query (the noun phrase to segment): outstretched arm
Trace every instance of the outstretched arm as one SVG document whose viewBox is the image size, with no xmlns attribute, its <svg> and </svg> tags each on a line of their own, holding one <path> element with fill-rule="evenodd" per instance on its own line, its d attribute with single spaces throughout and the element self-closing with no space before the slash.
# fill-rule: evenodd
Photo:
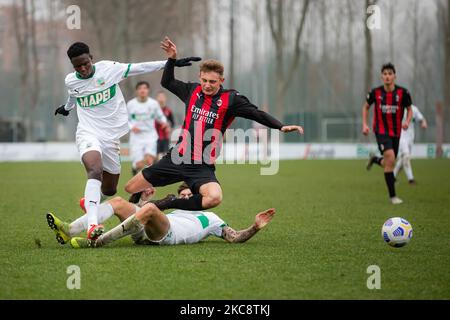
<svg viewBox="0 0 450 320">
<path fill-rule="evenodd" d="M 248 228 L 243 230 L 236 231 L 228 226 L 223 228 L 222 238 L 226 241 L 232 243 L 242 243 L 248 240 L 253 237 L 256 233 L 267 225 L 272 219 L 275 213 L 275 209 L 272 208 L 257 214 L 255 218 L 255 223 Z"/>
<path fill-rule="evenodd" d="M 255 121 L 270 128 L 281 130 L 283 132 L 289 132 L 296 131 L 303 135 L 303 127 L 296 125 L 284 125 L 278 120 L 269 114 L 259 109 L 254 105 L 244 96 L 237 94 L 234 99 L 233 106 L 233 115 L 237 117 L 241 117 Z"/>
<path fill-rule="evenodd" d="M 162 61 L 155 61 L 136 63 L 129 63 L 125 72 L 124 78 L 126 78 L 129 76 L 133 76 L 157 71 L 164 69 L 166 62 L 166 60 Z"/>
</svg>

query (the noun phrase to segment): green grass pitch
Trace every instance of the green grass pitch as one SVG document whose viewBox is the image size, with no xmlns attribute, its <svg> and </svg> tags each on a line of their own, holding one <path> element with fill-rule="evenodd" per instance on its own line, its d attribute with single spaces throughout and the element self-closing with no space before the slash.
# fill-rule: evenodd
<svg viewBox="0 0 450 320">
<path fill-rule="evenodd" d="M 0 163 L 1 190 L 0 215 L 2 224 L 0 235 L 0 299 L 450 299 L 450 160 L 415 160 L 413 164 L 418 184 L 415 188 L 408 185 L 402 173 L 396 192 L 406 202 L 396 207 L 388 203 L 383 175 L 378 166 L 366 173 L 364 161 L 312 161 L 282 161 L 278 175 L 261 177 L 258 165 L 217 165 L 217 174 L 224 191 L 223 203 L 213 210 L 235 228 L 248 227 L 258 211 L 271 207 L 277 208 L 277 214 L 269 226 L 246 244 L 233 245 L 211 238 L 199 244 L 167 247 L 159 246 L 136 247 L 128 237 L 101 249 L 77 250 L 57 243 L 45 220 L 45 213 L 50 210 L 69 221 L 82 214 L 77 202 L 84 191 L 85 173 L 80 163 Z M 405 248 L 391 248 L 383 242 L 380 229 L 386 218 L 400 215 L 412 223 L 415 235 Z M 369 290 L 366 285 L 368 265 L 378 265 L 381 269 L 381 290 Z M 78 265 L 81 270 L 81 289 L 69 290 L 66 286 L 69 265 Z M 131 177 L 129 163 L 124 163 L 119 195 L 126 196 L 122 186 Z M 176 190 L 175 185 L 157 190 L 159 198 Z M 109 228 L 118 222 L 114 216 L 105 226 Z M 34 240 L 40 239 L 40 247 Z"/>
</svg>

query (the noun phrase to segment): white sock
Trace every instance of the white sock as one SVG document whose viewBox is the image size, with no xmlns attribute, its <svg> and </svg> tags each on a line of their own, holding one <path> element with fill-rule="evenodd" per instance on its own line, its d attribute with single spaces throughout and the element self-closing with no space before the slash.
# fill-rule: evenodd
<svg viewBox="0 0 450 320">
<path fill-rule="evenodd" d="M 87 214 L 85 214 L 70 224 L 70 226 L 69 230 L 70 236 L 74 236 L 88 229 L 88 219 Z M 114 213 L 114 211 L 110 203 L 102 203 L 102 204 L 98 206 L 98 222 L 101 223 L 105 221 L 111 217 Z"/>
<path fill-rule="evenodd" d="M 406 176 L 409 181 L 414 179 L 412 171 L 412 168 L 409 155 L 404 157 L 403 165 Z"/>
<path fill-rule="evenodd" d="M 107 232 L 103 234 L 97 239 L 96 244 L 97 246 L 101 246 L 117 240 L 131 234 L 134 234 L 142 229 L 142 225 L 136 218 L 135 214 L 133 214 L 120 224 L 115 227 Z"/>
<path fill-rule="evenodd" d="M 101 181 L 94 179 L 88 179 L 86 184 L 85 191 L 85 205 L 87 216 L 88 222 L 88 226 L 93 225 L 98 225 L 98 207 L 100 203 L 101 191 Z"/>
</svg>

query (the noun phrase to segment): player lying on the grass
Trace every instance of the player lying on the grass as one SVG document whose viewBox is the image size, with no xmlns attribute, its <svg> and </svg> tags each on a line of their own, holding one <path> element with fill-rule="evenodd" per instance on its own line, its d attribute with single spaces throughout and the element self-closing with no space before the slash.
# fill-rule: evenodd
<svg viewBox="0 0 450 320">
<path fill-rule="evenodd" d="M 129 202 L 120 197 L 116 197 L 102 204 L 99 219 L 104 221 L 114 214 L 123 222 L 94 240 L 90 240 L 86 238 L 74 237 L 88 227 L 85 215 L 70 224 L 62 221 L 53 214 L 47 214 L 47 221 L 57 235 L 57 239 L 62 243 L 69 241 L 74 248 L 99 247 L 124 237 L 130 235 L 136 244 L 154 244 L 169 245 L 197 243 L 211 235 L 223 238 L 226 242 L 235 243 L 244 242 L 251 238 L 271 221 L 276 211 L 272 208 L 259 213 L 255 217 L 255 222 L 249 228 L 237 231 L 227 225 L 222 219 L 211 212 L 175 210 L 166 215 L 156 207 L 158 200 L 153 203 L 148 201 L 153 194 L 153 189 L 147 189 L 142 194 L 140 203 L 137 205 Z M 178 197 L 187 199 L 191 197 L 193 193 L 184 182 L 178 189 Z"/>
<path fill-rule="evenodd" d="M 185 181 L 194 194 L 188 199 L 179 199 L 175 197 L 167 201 L 159 208 L 163 210 L 172 208 L 196 211 L 215 207 L 222 202 L 222 190 L 215 174 L 215 161 L 219 155 L 224 134 L 235 118 L 240 117 L 256 121 L 264 126 L 279 130 L 284 133 L 291 132 L 303 133 L 303 127 L 295 125 L 285 125 L 267 113 L 259 109 L 246 98 L 233 89 L 224 89 L 222 85 L 224 81 L 224 67 L 219 61 L 213 60 L 204 61 L 200 66 L 199 83 L 193 82 L 186 83 L 175 78 L 174 73 L 174 68 L 177 57 L 177 47 L 167 36 L 161 44 L 161 48 L 166 52 L 168 59 L 160 84 L 177 96 L 185 105 L 185 117 L 182 129 L 177 144 L 161 160 L 149 167 L 145 168 L 126 184 L 125 189 L 128 193 L 133 193 L 138 198 L 138 193 L 147 188 L 169 185 L 178 182 Z"/>
<path fill-rule="evenodd" d="M 122 63 L 104 60 L 94 63 L 88 45 L 81 42 L 75 42 L 68 48 L 67 53 L 75 71 L 66 76 L 65 81 L 69 96 L 66 104 L 56 109 L 55 114 L 69 115 L 69 111 L 76 107 L 78 118 L 76 141 L 81 160 L 86 169 L 87 177 L 84 195 L 89 226 L 87 236 L 93 239 L 103 232 L 103 227 L 98 224 L 98 206 L 101 201 L 102 193 L 107 196 L 115 195 L 121 169 L 119 152 L 120 138 L 129 132 L 126 104 L 119 83 L 130 76 L 158 71 L 164 68 L 167 60 L 137 63 Z M 189 59 L 180 59 L 175 62 L 176 66 L 190 66 Z"/>
<path fill-rule="evenodd" d="M 425 118 L 420 111 L 415 105 L 412 105 L 413 115 L 412 122 L 410 126 L 406 130 L 402 129 L 402 133 L 400 139 L 399 154 L 396 165 L 394 170 L 394 174 L 397 179 L 399 171 L 403 168 L 407 177 L 408 181 L 410 185 L 415 185 L 416 183 L 413 175 L 411 162 L 411 158 L 412 148 L 414 143 L 415 131 L 415 123 L 419 122 L 422 129 L 427 129 L 427 122 Z"/>
</svg>

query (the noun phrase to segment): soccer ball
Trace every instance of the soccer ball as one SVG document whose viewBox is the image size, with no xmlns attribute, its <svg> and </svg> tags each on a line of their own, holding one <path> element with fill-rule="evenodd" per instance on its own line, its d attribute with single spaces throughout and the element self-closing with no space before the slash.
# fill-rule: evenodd
<svg viewBox="0 0 450 320">
<path fill-rule="evenodd" d="M 389 218 L 383 225 L 382 228 L 382 236 L 385 242 L 387 242 L 390 246 L 397 247 L 402 247 L 406 245 L 410 240 L 413 234 L 413 230 L 411 224 L 406 220 L 400 217 Z"/>
</svg>

